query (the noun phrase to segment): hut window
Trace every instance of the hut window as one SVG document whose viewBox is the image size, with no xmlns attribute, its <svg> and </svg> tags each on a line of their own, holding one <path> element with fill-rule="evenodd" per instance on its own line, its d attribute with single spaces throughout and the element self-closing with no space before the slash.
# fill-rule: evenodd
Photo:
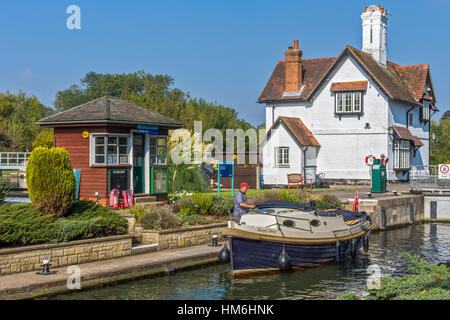
<svg viewBox="0 0 450 320">
<path fill-rule="evenodd" d="M 95 164 L 105 164 L 109 165 L 128 164 L 128 137 L 124 136 L 107 135 L 103 136 L 95 136 L 94 156 L 93 156 Z"/>
<path fill-rule="evenodd" d="M 150 138 L 150 164 L 166 164 L 167 162 L 167 141 L 165 137 L 156 137 L 154 138 Z"/>
</svg>

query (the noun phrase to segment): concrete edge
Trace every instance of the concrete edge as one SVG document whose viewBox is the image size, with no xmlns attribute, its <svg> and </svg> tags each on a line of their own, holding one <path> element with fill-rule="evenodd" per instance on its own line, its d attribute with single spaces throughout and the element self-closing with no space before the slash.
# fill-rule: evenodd
<svg viewBox="0 0 450 320">
<path fill-rule="evenodd" d="M 148 264 L 139 265 L 135 267 L 127 268 L 120 268 L 111 272 L 106 272 L 94 274 L 81 279 L 82 288 L 79 290 L 86 290 L 122 282 L 150 276 L 155 276 L 168 273 L 164 268 L 169 265 L 174 267 L 176 271 L 195 267 L 207 264 L 218 263 L 218 256 L 217 252 L 210 252 L 192 257 L 183 257 L 175 259 L 171 259 L 157 263 L 152 262 Z M 38 285 L 22 288 L 15 290 L 9 290 L 4 293 L 0 292 L 0 300 L 16 300 L 33 299 L 51 296 L 75 291 L 67 288 L 66 281 L 57 280 L 48 283 L 46 289 Z"/>
</svg>

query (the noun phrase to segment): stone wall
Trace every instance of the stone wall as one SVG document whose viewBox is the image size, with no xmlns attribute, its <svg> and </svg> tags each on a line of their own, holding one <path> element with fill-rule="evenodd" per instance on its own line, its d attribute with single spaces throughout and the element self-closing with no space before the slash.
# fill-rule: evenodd
<svg viewBox="0 0 450 320">
<path fill-rule="evenodd" d="M 200 226 L 194 226 L 177 229 L 163 230 L 144 230 L 142 233 L 142 240 L 144 245 L 158 243 L 158 250 L 172 249 L 212 243 L 212 236 L 217 235 L 219 240 L 221 239 L 223 230 L 227 227 L 227 223 L 215 223 L 217 224 L 212 224 Z"/>
<path fill-rule="evenodd" d="M 359 211 L 366 211 L 372 218 L 375 224 L 374 230 L 383 230 L 400 226 L 424 221 L 424 199 L 423 195 L 409 195 L 393 196 L 376 199 L 359 199 Z M 345 209 L 352 210 L 352 203 L 353 199 L 349 199 Z"/>
<path fill-rule="evenodd" d="M 4 249 L 0 249 L 0 275 L 33 271 L 42 271 L 42 260 L 49 260 L 51 264 L 51 268 L 85 263 L 113 258 L 131 255 L 131 250 L 132 244 L 130 235 L 115 236 L 84 240 L 55 244 L 46 244 Z"/>
</svg>

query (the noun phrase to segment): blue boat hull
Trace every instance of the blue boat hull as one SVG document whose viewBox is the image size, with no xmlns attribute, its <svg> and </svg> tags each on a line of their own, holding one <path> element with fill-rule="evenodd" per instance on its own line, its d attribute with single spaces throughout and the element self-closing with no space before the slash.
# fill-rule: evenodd
<svg viewBox="0 0 450 320">
<path fill-rule="evenodd" d="M 278 270 L 278 258 L 283 249 L 283 243 L 239 238 L 235 237 L 229 237 L 229 242 L 231 250 L 232 268 L 234 274 L 263 271 Z M 334 261 L 340 261 L 346 257 L 351 255 L 351 240 L 340 241 L 338 249 L 336 243 L 315 244 L 313 245 L 307 244 L 296 244 L 288 243 L 284 244 L 285 252 L 290 256 L 292 267 L 297 268 L 309 266 Z M 354 239 L 357 252 L 363 245 L 363 236 Z"/>
</svg>

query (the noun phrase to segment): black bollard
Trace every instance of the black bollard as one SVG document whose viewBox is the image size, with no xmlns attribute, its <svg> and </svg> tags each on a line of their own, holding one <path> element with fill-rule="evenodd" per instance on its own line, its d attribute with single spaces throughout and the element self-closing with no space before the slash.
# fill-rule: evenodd
<svg viewBox="0 0 450 320">
<path fill-rule="evenodd" d="M 225 244 L 223 248 L 221 250 L 219 254 L 219 262 L 223 264 L 225 264 L 229 262 L 230 260 L 230 252 Z"/>
<path fill-rule="evenodd" d="M 36 272 L 36 274 L 43 275 L 49 275 L 57 273 L 54 271 L 50 271 L 50 265 L 49 260 L 43 260 L 43 271 L 41 272 Z"/>
<path fill-rule="evenodd" d="M 292 269 L 291 260 L 289 256 L 286 252 L 284 248 L 283 249 L 278 258 L 278 266 L 281 271 L 285 271 L 291 269 L 291 267 Z"/>
</svg>

